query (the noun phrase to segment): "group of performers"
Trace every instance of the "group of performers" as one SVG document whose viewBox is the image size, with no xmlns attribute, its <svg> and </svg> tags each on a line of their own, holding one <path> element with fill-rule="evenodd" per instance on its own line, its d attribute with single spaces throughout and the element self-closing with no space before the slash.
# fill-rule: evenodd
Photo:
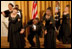
<svg viewBox="0 0 72 49">
<path fill-rule="evenodd" d="M 10 44 L 10 48 L 24 48 L 25 44 L 24 33 L 26 28 L 29 27 L 29 32 L 30 32 L 27 39 L 28 39 L 28 40 L 31 45 L 30 49 L 31 48 L 33 47 L 40 48 L 40 42 L 39 38 L 42 34 L 43 33 L 42 30 L 44 30 L 44 47 L 47 48 L 56 48 L 56 36 L 58 40 L 64 42 L 62 43 L 67 44 L 71 43 L 71 39 L 70 24 L 70 20 L 69 9 L 69 5 L 66 6 L 63 14 L 63 18 L 60 18 L 60 13 L 59 8 L 56 7 L 55 16 L 55 20 L 53 17 L 51 7 L 48 7 L 46 11 L 46 12 L 41 20 L 39 20 L 39 18 L 32 19 L 28 21 L 26 25 L 23 27 L 22 22 L 22 12 L 19 8 L 18 5 L 15 5 L 15 9 L 14 7 L 13 9 L 14 5 L 11 3 L 9 3 L 8 7 L 9 9 L 5 11 L 1 12 L 1 15 L 2 13 L 5 17 L 9 17 L 8 33 L 8 41 Z M 36 36 L 36 45 L 33 40 L 34 36 Z M 56 34 L 58 30 L 59 32 L 59 33 L 57 36 Z M 60 20 L 62 20 L 62 24 L 61 25 Z M 45 21 L 45 25 L 44 26 L 43 21 Z"/>
</svg>

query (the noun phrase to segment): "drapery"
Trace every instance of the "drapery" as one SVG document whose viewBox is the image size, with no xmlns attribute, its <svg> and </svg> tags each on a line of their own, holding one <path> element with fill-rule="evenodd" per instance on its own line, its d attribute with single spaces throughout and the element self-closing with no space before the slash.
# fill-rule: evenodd
<svg viewBox="0 0 72 49">
<path fill-rule="evenodd" d="M 25 24 L 32 18 L 32 2 L 34 1 L 15 1 L 15 4 L 19 5 L 19 7 L 22 11 L 23 17 L 22 19 L 24 25 Z M 54 17 L 55 11 L 54 13 L 56 5 L 56 1 L 37 1 L 37 7 L 39 19 L 42 19 L 42 17 L 48 7 L 52 7 L 52 13 Z M 70 19 L 71 17 L 71 1 L 59 1 L 60 3 L 60 13 L 61 17 L 60 15 L 61 19 L 62 17 L 63 12 L 66 5 L 70 5 Z"/>
</svg>

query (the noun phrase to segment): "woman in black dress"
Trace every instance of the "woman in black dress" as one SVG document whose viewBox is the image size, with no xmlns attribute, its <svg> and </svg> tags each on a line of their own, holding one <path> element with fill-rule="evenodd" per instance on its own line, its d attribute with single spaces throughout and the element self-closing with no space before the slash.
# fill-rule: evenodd
<svg viewBox="0 0 72 49">
<path fill-rule="evenodd" d="M 9 9 L 2 12 L 0 13 L 2 14 L 6 17 L 9 17 L 9 15 L 13 10 L 14 5 L 11 3 L 9 3 L 8 6 Z"/>
<path fill-rule="evenodd" d="M 63 36 L 63 42 L 64 44 L 68 43 L 66 44 L 71 43 L 71 37 L 70 24 L 70 18 L 69 9 L 69 5 L 67 5 L 63 14 L 63 18 L 62 21 L 63 19 L 62 24 L 62 29 L 61 27 L 62 31 L 61 29 Z"/>
<path fill-rule="evenodd" d="M 10 14 L 9 19 L 9 36 L 10 48 L 21 48 L 21 44 L 20 35 L 21 34 L 23 33 L 20 33 L 20 31 L 22 27 L 21 21 L 19 15 L 17 14 L 17 10 L 18 9 L 14 8 L 12 13 Z"/>
<path fill-rule="evenodd" d="M 60 12 L 59 7 L 55 7 L 55 16 L 54 14 L 55 19 L 53 20 L 55 20 L 55 24 L 56 36 L 57 38 L 56 39 L 57 43 L 59 40 L 59 36 L 60 24 Z"/>
<path fill-rule="evenodd" d="M 56 48 L 56 39 L 55 34 L 55 30 L 54 26 L 55 28 L 53 17 L 51 14 L 51 8 L 49 7 L 46 11 L 46 15 L 43 17 L 43 21 L 44 19 L 46 24 L 45 25 L 45 31 L 44 40 L 44 44 L 45 48 Z"/>
<path fill-rule="evenodd" d="M 21 44 L 22 48 L 26 46 L 25 43 L 25 38 L 24 40 L 25 36 L 25 33 L 21 34 L 20 35 Z M 22 11 L 23 10 L 19 9 L 19 5 L 15 5 L 15 8 L 18 9 L 18 13 L 16 13 L 20 16 L 21 20 L 21 25 L 22 23 Z"/>
<path fill-rule="evenodd" d="M 3 16 L 7 18 L 7 16 L 8 18 L 10 14 L 13 10 L 13 4 L 9 3 L 8 6 L 9 9 L 5 11 L 1 12 L 1 14 L 5 15 Z M 9 28 L 8 29 L 8 43 L 9 41 Z M 7 25 L 9 26 L 9 24 Z"/>
<path fill-rule="evenodd" d="M 9 9 L 3 12 L 0 13 L 3 14 L 6 18 L 9 17 L 9 21 L 11 20 L 10 17 L 11 19 L 10 14 L 12 13 L 13 9 L 13 4 L 11 3 L 9 3 L 8 6 Z M 10 47 L 13 48 L 11 41 L 11 35 L 10 37 L 11 33 L 10 31 L 11 23 L 10 21 L 8 25 L 8 42 L 10 43 Z M 20 45 L 21 43 L 21 48 L 24 48 L 25 43 L 24 36 L 23 34 L 20 34 L 20 38 L 21 42 Z M 20 21 L 20 26 L 22 29 L 22 21 Z M 18 27 L 17 24 L 16 26 Z M 17 17 L 16 16 L 16 18 L 17 18 Z M 20 18 L 21 20 L 21 17 Z M 12 30 L 11 29 L 11 31 L 12 31 Z"/>
</svg>

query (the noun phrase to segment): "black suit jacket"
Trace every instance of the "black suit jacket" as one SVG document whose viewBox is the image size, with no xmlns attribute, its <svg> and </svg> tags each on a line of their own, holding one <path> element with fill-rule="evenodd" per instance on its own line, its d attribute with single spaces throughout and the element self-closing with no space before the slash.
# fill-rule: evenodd
<svg viewBox="0 0 72 49">
<path fill-rule="evenodd" d="M 40 22 L 37 23 L 39 24 L 36 24 L 37 29 L 36 27 L 36 34 L 37 32 L 39 36 L 40 35 L 42 34 L 42 23 Z M 28 22 L 24 27 L 25 30 L 29 25 L 30 28 L 29 29 L 31 34 L 33 31 L 33 19 L 29 21 Z"/>
</svg>

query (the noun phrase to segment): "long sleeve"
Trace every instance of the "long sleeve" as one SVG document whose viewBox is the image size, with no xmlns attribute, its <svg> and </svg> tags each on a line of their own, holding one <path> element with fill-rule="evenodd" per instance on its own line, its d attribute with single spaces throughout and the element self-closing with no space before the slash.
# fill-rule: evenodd
<svg viewBox="0 0 72 49">
<path fill-rule="evenodd" d="M 33 21 L 32 23 L 33 20 L 32 20 L 28 21 L 28 22 L 24 27 L 25 30 L 29 25 L 32 25 Z"/>
<path fill-rule="evenodd" d="M 63 22 L 62 20 L 63 25 L 65 22 L 66 24 L 70 23 L 70 15 L 69 14 L 65 15 L 63 13 L 63 20 L 62 18 Z"/>
<path fill-rule="evenodd" d="M 43 22 L 46 18 L 45 19 L 46 14 L 46 12 L 43 16 L 43 19 L 42 17 L 41 22 Z"/>
<path fill-rule="evenodd" d="M 53 16 L 51 16 L 51 20 L 53 29 L 55 29 L 55 22 L 53 18 Z"/>
<path fill-rule="evenodd" d="M 70 24 L 70 15 L 68 13 L 67 18 L 67 23 Z"/>
<path fill-rule="evenodd" d="M 5 10 L 7 11 L 4 11 L 5 15 L 5 17 L 9 17 L 9 16 L 11 12 L 9 10 Z"/>
<path fill-rule="evenodd" d="M 22 18 L 22 10 L 19 10 L 21 15 L 21 20 Z"/>
<path fill-rule="evenodd" d="M 19 18 L 19 14 L 16 22 L 16 27 L 17 27 L 16 31 L 20 31 L 23 27 L 22 25 L 22 21 L 20 17 Z M 20 21 L 17 20 L 20 19 Z"/>
<path fill-rule="evenodd" d="M 46 17 L 46 12 L 43 16 L 42 20 L 40 22 L 43 29 L 46 30 L 46 27 L 44 26 L 43 21 L 45 21 L 46 20 L 45 15 Z"/>
</svg>

